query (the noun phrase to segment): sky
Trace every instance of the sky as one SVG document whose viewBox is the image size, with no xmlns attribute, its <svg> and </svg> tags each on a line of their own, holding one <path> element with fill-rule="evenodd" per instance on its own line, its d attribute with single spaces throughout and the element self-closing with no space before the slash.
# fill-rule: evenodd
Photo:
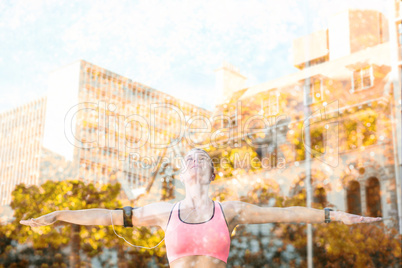
<svg viewBox="0 0 402 268">
<path fill-rule="evenodd" d="M 215 79 L 215 71 L 226 61 L 236 66 L 247 79 L 246 86 L 256 85 L 297 71 L 292 65 L 292 41 L 297 38 L 327 27 L 327 18 L 348 8 L 375 9 L 387 14 L 387 0 L 277 0 L 221 1 L 217 0 L 189 1 L 152 0 L 142 1 L 92 1 L 0 0 L 0 113 L 14 108 L 47 95 L 47 80 L 49 72 L 77 60 L 82 59 L 146 85 L 207 109 L 212 110 L 216 100 Z"/>
</svg>

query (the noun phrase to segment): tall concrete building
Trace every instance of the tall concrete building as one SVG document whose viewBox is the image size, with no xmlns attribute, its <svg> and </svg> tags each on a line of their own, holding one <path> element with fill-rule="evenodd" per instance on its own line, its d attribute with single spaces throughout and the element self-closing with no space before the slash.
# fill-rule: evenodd
<svg viewBox="0 0 402 268">
<path fill-rule="evenodd" d="M 131 200 L 150 188 L 156 177 L 162 160 L 171 162 L 195 143 L 197 139 L 191 131 L 187 131 L 191 117 L 198 116 L 209 117 L 210 112 L 201 108 L 149 87 L 82 60 L 81 60 L 51 72 L 49 83 L 48 104 L 44 137 L 44 146 L 72 161 L 73 169 L 79 179 L 89 183 L 101 184 L 116 180 L 123 184 L 127 198 Z M 191 128 L 202 127 L 202 122 L 192 119 Z"/>
<path fill-rule="evenodd" d="M 40 185 L 44 183 L 49 180 L 57 182 L 67 180 L 77 179 L 77 173 L 73 169 L 72 161 L 66 160 L 62 155 L 55 153 L 44 147 L 42 147 L 40 159 L 39 174 L 39 179 L 38 184 Z"/>
<path fill-rule="evenodd" d="M 19 107 L 0 114 L 0 223 L 7 222 L 11 217 L 13 213 L 9 205 L 12 199 L 12 192 L 16 185 L 23 183 L 28 186 L 38 184 L 40 175 L 39 170 L 45 120 L 46 98 L 42 98 L 25 104 Z"/>
<path fill-rule="evenodd" d="M 38 185 L 39 173 L 40 157 L 43 140 L 43 135 L 45 122 L 46 98 L 41 99 L 31 102 L 12 110 L 0 114 L 0 206 L 3 206 L 11 202 L 11 193 L 16 184 L 24 183 L 27 185 Z"/>
<path fill-rule="evenodd" d="M 150 196 L 154 199 L 173 199 L 174 176 L 182 163 L 180 157 L 190 148 L 197 145 L 199 138 L 195 129 L 204 127 L 203 121 L 197 120 L 197 116 L 208 118 L 211 112 L 201 108 L 82 60 L 50 72 L 48 96 L 0 115 L 0 189 L 1 215 L 9 220 L 11 213 L 9 206 L 11 199 L 11 193 L 17 184 L 39 185 L 48 180 L 58 181 L 68 179 L 77 179 L 98 185 L 117 181 L 122 184 L 123 190 L 120 196 L 124 204 L 128 204 L 142 196 Z"/>
</svg>

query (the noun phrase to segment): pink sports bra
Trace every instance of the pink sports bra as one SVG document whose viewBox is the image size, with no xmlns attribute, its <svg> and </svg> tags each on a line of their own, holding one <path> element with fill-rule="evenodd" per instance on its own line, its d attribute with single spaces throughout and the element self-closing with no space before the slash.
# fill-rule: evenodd
<svg viewBox="0 0 402 268">
<path fill-rule="evenodd" d="M 178 206 L 174 205 L 167 224 L 165 235 L 165 241 L 167 252 L 167 256 L 169 263 L 170 263 L 179 258 L 186 256 L 205 255 L 217 258 L 227 263 L 230 246 L 230 236 L 228 227 L 221 204 L 219 202 L 213 201 L 214 208 L 212 216 L 208 221 L 197 223 L 187 223 L 182 220 L 184 215 L 180 215 L 180 201 Z"/>
</svg>

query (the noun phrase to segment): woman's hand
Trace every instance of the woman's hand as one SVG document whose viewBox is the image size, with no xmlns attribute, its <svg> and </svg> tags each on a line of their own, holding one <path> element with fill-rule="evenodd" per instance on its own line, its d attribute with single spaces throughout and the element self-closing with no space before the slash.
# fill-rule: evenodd
<svg viewBox="0 0 402 268">
<path fill-rule="evenodd" d="M 380 217 L 364 217 L 359 215 L 351 214 L 344 212 L 340 211 L 336 211 L 334 212 L 330 212 L 335 214 L 335 219 L 336 221 L 340 221 L 348 225 L 358 223 L 366 223 L 380 221 L 383 219 Z"/>
<path fill-rule="evenodd" d="M 56 214 L 57 216 L 57 211 L 50 213 L 37 218 L 32 218 L 28 220 L 21 220 L 20 223 L 24 225 L 27 225 L 32 227 L 36 227 L 50 225 L 57 221 Z"/>
</svg>

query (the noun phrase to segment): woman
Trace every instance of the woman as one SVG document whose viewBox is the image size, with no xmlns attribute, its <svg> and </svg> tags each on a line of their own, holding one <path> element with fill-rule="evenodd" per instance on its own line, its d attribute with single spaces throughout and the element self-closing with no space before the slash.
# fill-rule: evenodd
<svg viewBox="0 0 402 268">
<path fill-rule="evenodd" d="M 315 223 L 323 223 L 325 218 L 324 210 L 301 207 L 273 208 L 269 207 L 262 207 L 238 201 L 229 201 L 221 203 L 212 200 L 208 195 L 209 183 L 214 180 L 215 176 L 211 158 L 203 149 L 193 149 L 185 156 L 186 168 L 180 175 L 180 179 L 185 186 L 186 195 L 184 199 L 174 204 L 163 202 L 155 203 L 131 210 L 132 214 L 131 218 L 133 226 L 160 226 L 165 232 L 165 240 L 170 267 L 226 267 L 230 244 L 230 235 L 235 227 L 239 224 L 252 224 L 277 222 L 290 223 L 294 222 Z M 83 225 L 124 225 L 122 210 L 94 209 L 67 211 L 56 211 L 34 219 L 20 221 L 20 223 L 34 227 L 50 224 L 58 220 Z M 378 221 L 382 218 L 363 217 L 339 211 L 330 211 L 329 215 L 330 221 L 341 221 L 346 224 Z"/>
</svg>

